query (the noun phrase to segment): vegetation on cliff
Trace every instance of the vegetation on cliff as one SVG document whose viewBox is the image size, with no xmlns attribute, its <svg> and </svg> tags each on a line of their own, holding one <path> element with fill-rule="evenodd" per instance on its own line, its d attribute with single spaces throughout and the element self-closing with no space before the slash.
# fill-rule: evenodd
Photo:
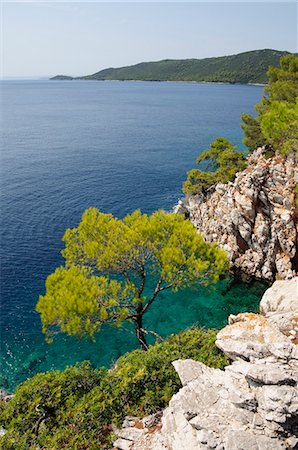
<svg viewBox="0 0 298 450">
<path fill-rule="evenodd" d="M 165 407 L 172 396 L 181 386 L 178 376 L 170 362 L 180 358 L 197 360 L 215 368 L 223 368 L 228 362 L 226 356 L 215 347 L 216 331 L 193 329 L 173 336 L 161 343 L 149 347 L 147 352 L 136 350 L 122 356 L 111 370 L 104 369 L 94 370 L 87 362 L 67 369 L 62 372 L 56 371 L 38 374 L 18 387 L 14 398 L 8 403 L 2 403 L 0 421 L 7 431 L 4 437 L 0 439 L 0 446 L 6 450 L 65 449 L 88 450 L 110 448 L 113 438 L 113 426 L 119 426 L 126 415 L 142 416 L 153 413 Z"/>
<path fill-rule="evenodd" d="M 156 81 L 181 81 L 243 83 L 267 83 L 266 71 L 270 65 L 277 66 L 281 56 L 287 54 L 286 52 L 268 49 L 245 52 L 234 55 L 201 59 L 169 60 L 170 59 L 154 62 L 145 62 L 131 66 L 116 68 L 108 68 L 87 76 L 78 79 L 97 80 L 133 80 Z M 59 75 L 51 79 L 65 79 L 69 77 Z"/>
<path fill-rule="evenodd" d="M 203 162 L 208 162 L 205 165 L 204 170 L 196 169 L 192 169 L 188 174 L 187 180 L 183 186 L 183 191 L 187 194 L 191 195 L 207 189 L 218 182 L 225 183 L 234 179 L 237 172 L 244 170 L 246 163 L 244 155 L 242 152 L 237 151 L 235 147 L 225 138 L 217 138 L 210 146 L 210 148 L 202 152 L 196 161 L 199 166 Z"/>
<path fill-rule="evenodd" d="M 263 98 L 255 107 L 258 113 L 257 117 L 247 114 L 242 115 L 242 128 L 245 134 L 244 143 L 251 152 L 260 147 L 265 147 L 268 157 L 276 153 L 286 156 L 292 153 L 298 154 L 298 55 L 286 55 L 280 58 L 280 67 L 270 67 L 267 73 L 269 82 L 265 90 Z M 183 186 L 183 191 L 190 195 L 199 193 L 220 182 L 226 183 L 234 180 L 236 173 L 243 170 L 246 165 L 243 152 L 239 152 L 226 138 L 218 138 L 210 145 L 210 149 L 204 151 L 196 160 L 199 165 L 206 160 L 212 162 L 201 169 L 193 169 L 188 172 L 186 181 Z"/>
<path fill-rule="evenodd" d="M 269 83 L 261 102 L 254 107 L 258 114 L 256 118 L 245 113 L 242 117 L 243 122 L 242 126 L 245 135 L 244 144 L 252 151 L 261 146 L 266 145 L 268 152 L 278 152 L 283 155 L 287 155 L 291 152 L 298 152 L 298 56 L 294 55 L 285 55 L 280 60 L 280 67 L 270 67 L 268 71 L 268 77 Z"/>
</svg>

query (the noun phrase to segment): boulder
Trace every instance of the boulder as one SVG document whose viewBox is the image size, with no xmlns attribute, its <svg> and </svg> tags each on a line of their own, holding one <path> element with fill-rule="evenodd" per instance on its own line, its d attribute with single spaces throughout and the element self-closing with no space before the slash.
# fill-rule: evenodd
<svg viewBox="0 0 298 450">
<path fill-rule="evenodd" d="M 287 335 L 294 343 L 298 344 L 298 277 L 296 277 L 291 280 L 287 281 L 280 280 L 275 282 L 269 289 L 267 289 L 262 298 L 260 304 L 260 313 L 265 316 L 270 324 L 275 324 L 281 332 Z"/>
</svg>

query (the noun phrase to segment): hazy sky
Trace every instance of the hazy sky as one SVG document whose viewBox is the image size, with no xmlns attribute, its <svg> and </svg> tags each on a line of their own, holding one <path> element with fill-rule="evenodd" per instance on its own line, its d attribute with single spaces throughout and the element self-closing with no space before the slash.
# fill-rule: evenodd
<svg viewBox="0 0 298 450">
<path fill-rule="evenodd" d="M 2 77 L 52 76 L 56 74 L 83 75 L 93 73 L 104 68 L 133 64 L 138 62 L 174 58 L 199 58 L 232 54 L 254 49 L 269 48 L 281 50 L 297 51 L 297 2 L 216 2 L 203 3 L 153 2 L 143 3 L 57 2 L 19 2 L 7 1 L 2 4 Z"/>
</svg>

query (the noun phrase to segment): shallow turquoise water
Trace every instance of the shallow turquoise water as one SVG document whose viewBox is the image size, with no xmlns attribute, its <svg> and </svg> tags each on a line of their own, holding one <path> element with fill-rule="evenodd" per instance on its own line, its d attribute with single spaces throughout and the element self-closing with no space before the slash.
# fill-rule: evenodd
<svg viewBox="0 0 298 450">
<path fill-rule="evenodd" d="M 196 158 L 217 136 L 226 136 L 241 147 L 242 134 L 239 125 L 241 112 L 253 112 L 253 106 L 262 97 L 262 88 L 257 86 L 192 84 L 182 83 L 142 83 L 74 81 L 70 82 L 30 81 L 24 82 L 1 82 L 1 90 L 3 107 L 2 176 L 1 209 L 2 214 L 1 245 L 2 276 L 1 281 L 1 385 L 9 389 L 38 371 L 59 368 L 89 358 L 98 366 L 108 364 L 126 351 L 137 346 L 134 338 L 129 332 L 105 328 L 98 337 L 96 344 L 60 337 L 51 345 L 45 344 L 41 331 L 40 320 L 34 309 L 39 295 L 44 292 L 45 279 L 62 261 L 60 254 L 62 247 L 61 238 L 66 228 L 76 226 L 85 208 L 93 206 L 121 217 L 137 208 L 149 213 L 159 208 L 171 209 L 181 195 L 181 186 L 187 171 L 193 167 Z M 265 286 L 257 283 L 249 286 L 238 283 L 223 295 L 226 283 L 220 283 L 214 291 L 185 292 L 163 295 L 147 318 L 148 326 L 162 335 L 174 333 L 195 323 L 207 327 L 221 327 L 225 322 L 228 314 L 256 308 Z"/>
<path fill-rule="evenodd" d="M 37 323 L 37 328 L 28 335 L 24 335 L 21 341 L 10 342 L 9 351 L 10 359 L 6 359 L 2 376 L 2 383 L 4 387 L 12 389 L 17 384 L 38 371 L 46 371 L 52 369 L 62 369 L 66 366 L 86 359 L 91 361 L 95 367 L 109 365 L 125 352 L 135 348 L 139 345 L 130 329 L 126 326 L 124 330 L 111 327 L 106 327 L 102 329 L 95 343 L 85 340 L 79 341 L 73 338 L 58 336 L 52 344 L 46 344 L 41 338 Z M 211 288 L 203 288 L 196 290 L 187 290 L 176 293 L 162 293 L 145 317 L 144 324 L 148 330 L 153 330 L 163 337 L 188 328 L 193 325 L 206 328 L 219 328 L 225 325 L 228 315 L 246 311 L 257 311 L 260 298 L 266 288 L 263 283 L 257 282 L 246 284 L 239 282 L 235 283 L 224 279 Z M 153 339 L 149 338 L 149 342 L 153 343 Z"/>
</svg>

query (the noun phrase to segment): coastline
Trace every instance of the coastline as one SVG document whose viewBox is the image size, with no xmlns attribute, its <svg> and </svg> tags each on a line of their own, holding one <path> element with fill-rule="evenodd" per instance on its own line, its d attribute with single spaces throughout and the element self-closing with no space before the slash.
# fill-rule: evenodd
<svg viewBox="0 0 298 450">
<path fill-rule="evenodd" d="M 125 80 L 119 79 L 106 79 L 84 78 L 79 77 L 69 78 L 61 78 L 51 77 L 46 81 L 83 81 L 116 82 L 137 82 L 160 83 L 176 83 L 199 84 L 222 85 L 230 85 L 253 86 L 265 87 L 269 84 L 263 83 L 251 83 L 253 82 L 246 83 L 234 82 L 236 83 L 231 82 L 211 81 L 206 81 L 184 80 L 151 80 L 129 79 Z"/>
</svg>

